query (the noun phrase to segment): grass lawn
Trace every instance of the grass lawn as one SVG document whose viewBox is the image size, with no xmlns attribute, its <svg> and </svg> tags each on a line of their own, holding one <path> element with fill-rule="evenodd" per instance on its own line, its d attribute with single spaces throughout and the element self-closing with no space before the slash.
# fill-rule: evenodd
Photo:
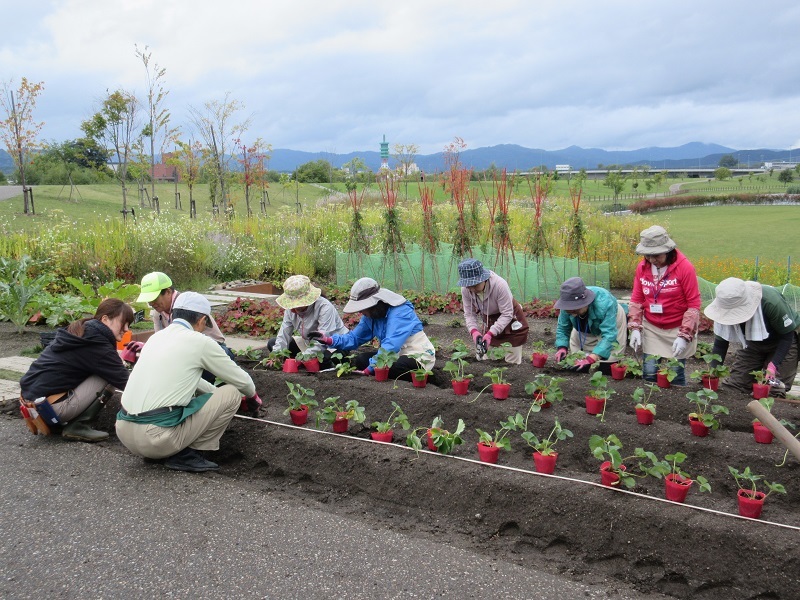
<svg viewBox="0 0 800 600">
<path fill-rule="evenodd" d="M 703 256 L 707 257 L 718 256 L 754 260 L 757 255 L 760 260 L 786 261 L 791 255 L 793 263 L 800 262 L 800 214 L 800 206 L 727 206 L 691 208 L 652 213 L 648 215 L 654 222 L 662 223 L 683 252 L 690 258 Z"/>
</svg>

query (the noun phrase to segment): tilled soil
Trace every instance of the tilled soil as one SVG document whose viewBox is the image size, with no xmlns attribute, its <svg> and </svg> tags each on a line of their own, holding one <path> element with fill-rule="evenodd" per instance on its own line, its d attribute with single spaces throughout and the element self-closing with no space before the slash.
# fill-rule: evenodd
<svg viewBox="0 0 800 600">
<path fill-rule="evenodd" d="M 793 456 L 779 469 L 785 451 L 777 441 L 770 445 L 754 443 L 750 414 L 745 407 L 752 398 L 736 391 L 720 390 L 720 399 L 731 411 L 722 418 L 722 427 L 705 438 L 691 436 L 686 415 L 693 409 L 684 394 L 700 386 L 662 390 L 656 395 L 657 413 L 654 425 L 643 426 L 636 423 L 631 395 L 643 382 L 631 379 L 610 382 L 617 394 L 609 401 L 604 421 L 585 412 L 584 401 L 590 376 L 563 371 L 551 365 L 534 370 L 529 363 L 508 368 L 507 377 L 513 388 L 508 401 L 493 400 L 490 388 L 478 397 L 478 390 L 490 381 L 481 375 L 497 364 L 471 361 L 467 370 L 475 375 L 469 396 L 455 396 L 442 367 L 449 356 L 452 339 L 464 331 L 431 324 L 425 330 L 442 344 L 432 382 L 423 389 L 404 381 L 380 383 L 369 377 L 351 375 L 338 379 L 334 373 L 308 374 L 250 370 L 265 404 L 260 418 L 289 426 L 290 418 L 283 415 L 288 380 L 313 389 L 319 401 L 329 396 L 359 400 L 368 414 L 365 424 L 351 424 L 346 436 L 330 435 L 314 430 L 314 416 L 303 429 L 235 418 L 213 460 L 221 463 L 221 473 L 246 485 L 287 494 L 301 502 L 316 501 L 327 510 L 414 535 L 428 536 L 524 565 L 570 575 L 585 582 L 625 581 L 645 593 L 655 592 L 683 598 L 796 598 L 800 535 L 800 469 Z M 599 462 L 589 451 L 588 438 L 593 434 L 619 436 L 627 456 L 638 446 L 662 456 L 679 450 L 689 456 L 682 469 L 710 480 L 713 492 L 700 495 L 694 485 L 685 505 L 664 502 L 664 481 L 647 478 L 640 481 L 632 494 L 591 484 L 599 483 Z M 540 437 L 548 433 L 557 417 L 575 436 L 558 444 L 557 478 L 534 474 L 531 451 L 517 433 L 512 434 L 512 452 L 501 452 L 500 469 L 477 462 L 477 428 L 494 431 L 508 415 L 527 412 L 532 399 L 524 393 L 525 383 L 541 372 L 564 377 L 564 401 L 531 416 L 529 429 Z M 428 452 L 415 453 L 404 446 L 406 432 L 395 430 L 395 445 L 368 442 L 371 422 L 389 417 L 392 400 L 401 406 L 415 427 L 428 427 L 437 415 L 452 429 L 461 418 L 468 425 L 452 459 Z M 746 465 L 769 480 L 785 484 L 787 495 L 770 494 L 760 522 L 690 508 L 736 514 L 736 482 L 728 472 L 728 464 L 742 470 Z M 773 414 L 800 423 L 799 406 L 777 402 Z M 555 320 L 538 323 L 534 336 L 552 341 Z M 100 426 L 113 432 L 114 406 L 102 415 Z M 687 374 L 699 366 L 689 361 Z M 786 529 L 765 521 L 789 525 Z"/>
</svg>

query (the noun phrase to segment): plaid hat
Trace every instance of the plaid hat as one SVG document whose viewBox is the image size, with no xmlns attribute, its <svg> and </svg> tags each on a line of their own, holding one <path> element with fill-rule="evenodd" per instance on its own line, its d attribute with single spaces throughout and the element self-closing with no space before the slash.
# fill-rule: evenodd
<svg viewBox="0 0 800 600">
<path fill-rule="evenodd" d="M 761 284 L 753 281 L 744 281 L 738 278 L 727 278 L 718 284 L 715 291 L 715 298 L 704 310 L 705 315 L 716 323 L 724 325 L 735 325 L 747 322 L 755 313 L 761 301 L 763 293 Z"/>
<path fill-rule="evenodd" d="M 655 255 L 668 253 L 676 247 L 675 243 L 668 235 L 666 231 L 663 227 L 655 225 L 643 230 L 640 235 L 640 242 L 636 248 L 636 253 L 642 255 Z"/>
<path fill-rule="evenodd" d="M 573 277 L 563 282 L 560 288 L 560 298 L 554 303 L 554 307 L 563 310 L 577 310 L 590 305 L 595 298 L 595 294 L 592 290 L 588 289 L 583 281 L 580 277 Z"/>
<path fill-rule="evenodd" d="M 377 282 L 371 278 L 365 277 L 356 281 L 351 288 L 350 298 L 343 310 L 344 313 L 350 313 L 359 312 L 376 305 L 379 301 L 383 301 L 392 306 L 399 306 L 407 300 L 401 295 L 379 286 Z"/>
<path fill-rule="evenodd" d="M 283 285 L 284 293 L 276 298 L 276 303 L 283 308 L 287 310 L 296 308 L 309 306 L 315 302 L 321 295 L 321 289 L 312 285 L 309 278 L 304 275 L 296 275 L 288 278 Z"/>
<path fill-rule="evenodd" d="M 464 259 L 458 266 L 459 278 L 457 285 L 461 287 L 469 287 L 490 279 L 490 271 L 485 268 L 479 260 L 472 258 Z"/>
<path fill-rule="evenodd" d="M 173 306 L 173 310 L 177 309 L 181 309 L 195 312 L 199 314 L 205 315 L 211 318 L 211 307 L 210 303 L 206 297 L 196 292 L 184 292 L 179 294 Z"/>
</svg>

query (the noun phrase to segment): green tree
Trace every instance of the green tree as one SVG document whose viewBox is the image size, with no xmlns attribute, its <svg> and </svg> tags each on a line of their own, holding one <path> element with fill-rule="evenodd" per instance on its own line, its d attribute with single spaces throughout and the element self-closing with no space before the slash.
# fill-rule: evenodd
<svg viewBox="0 0 800 600">
<path fill-rule="evenodd" d="M 793 172 L 789 169 L 785 169 L 780 172 L 778 176 L 778 180 L 783 183 L 789 183 L 793 182 L 794 178 Z"/>
<path fill-rule="evenodd" d="M 401 174 L 405 181 L 405 197 L 408 198 L 408 179 L 411 167 L 419 150 L 418 144 L 402 144 L 396 143 L 393 147 L 393 157 L 399 162 Z"/>
<path fill-rule="evenodd" d="M 621 192 L 624 188 L 626 181 L 626 177 L 622 175 L 621 171 L 615 171 L 609 172 L 603 182 L 604 186 L 612 190 L 614 197 L 615 202 Z"/>
<path fill-rule="evenodd" d="M 734 155 L 730 154 L 724 154 L 720 159 L 718 164 L 720 167 L 733 168 L 737 167 L 738 161 Z"/>
<path fill-rule="evenodd" d="M 731 178 L 732 174 L 729 168 L 724 167 L 720 167 L 714 171 L 714 176 L 716 180 L 722 181 Z"/>
<path fill-rule="evenodd" d="M 121 183 L 123 202 L 123 215 L 127 215 L 127 190 L 126 183 L 128 176 L 128 168 L 133 152 L 135 142 L 137 138 L 133 133 L 139 129 L 138 112 L 139 104 L 134 94 L 125 90 L 119 89 L 110 93 L 102 102 L 100 110 L 81 124 L 81 128 L 88 138 L 92 139 L 98 144 L 110 149 L 117 162 L 115 172 L 116 179 Z"/>
<path fill-rule="evenodd" d="M 6 185 L 8 182 L 6 176 L 4 172 L 0 171 L 0 185 Z"/>
<path fill-rule="evenodd" d="M 30 153 L 40 145 L 37 140 L 38 134 L 44 123 L 33 121 L 33 114 L 37 98 L 45 88 L 43 82 L 31 83 L 24 76 L 16 93 L 11 89 L 12 81 L 4 83 L 2 93 L 0 97 L 0 106 L 5 114 L 5 118 L 0 121 L 0 135 L 17 168 L 19 175 L 19 180 L 23 188 L 23 213 L 27 214 L 35 212 L 31 196 L 26 180 L 25 169 L 30 159 Z"/>
<path fill-rule="evenodd" d="M 299 182 L 306 183 L 327 183 L 329 180 L 329 174 L 332 167 L 330 162 L 324 159 L 307 162 L 299 166 L 296 171 L 296 177 Z"/>
</svg>

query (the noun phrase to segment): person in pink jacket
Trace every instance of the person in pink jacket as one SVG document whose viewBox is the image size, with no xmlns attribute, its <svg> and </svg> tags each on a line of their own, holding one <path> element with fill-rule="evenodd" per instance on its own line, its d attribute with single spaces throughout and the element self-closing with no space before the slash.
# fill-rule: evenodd
<svg viewBox="0 0 800 600">
<path fill-rule="evenodd" d="M 657 368 L 655 357 L 674 357 L 682 363 L 672 385 L 685 385 L 685 360 L 696 351 L 701 302 L 701 298 L 695 270 L 690 261 L 680 252 L 663 227 L 653 226 L 642 231 L 636 253 L 644 256 L 635 273 L 628 318 L 629 342 L 635 353 L 642 349 L 644 361 L 644 380 L 655 381 Z"/>
</svg>

